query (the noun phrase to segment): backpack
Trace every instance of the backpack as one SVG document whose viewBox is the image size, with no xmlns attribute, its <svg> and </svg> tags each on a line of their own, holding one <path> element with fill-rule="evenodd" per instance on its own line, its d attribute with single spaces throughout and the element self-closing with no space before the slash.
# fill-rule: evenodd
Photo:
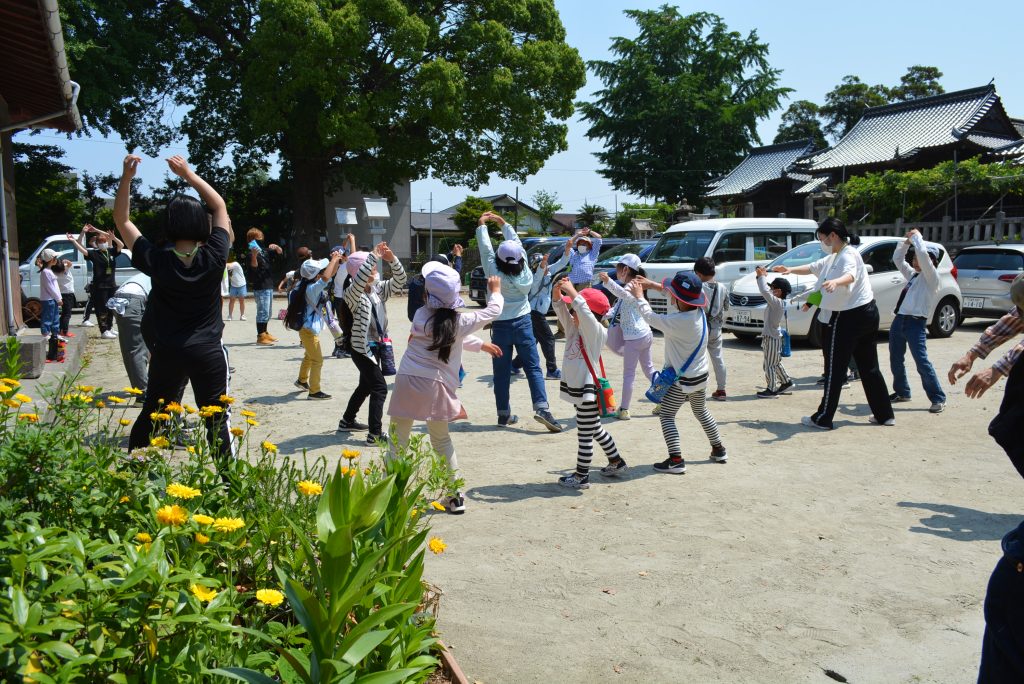
<svg viewBox="0 0 1024 684">
<path fill-rule="evenodd" d="M 288 305 L 284 320 L 285 326 L 289 329 L 296 331 L 300 331 L 303 327 L 305 319 L 306 299 L 306 290 L 310 281 L 303 280 L 299 286 L 292 288 L 288 294 Z"/>
</svg>

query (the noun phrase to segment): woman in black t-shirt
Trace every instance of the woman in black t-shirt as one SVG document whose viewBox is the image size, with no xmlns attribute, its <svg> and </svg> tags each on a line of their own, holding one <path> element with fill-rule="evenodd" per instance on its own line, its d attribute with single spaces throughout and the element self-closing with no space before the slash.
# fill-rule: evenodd
<svg viewBox="0 0 1024 684">
<path fill-rule="evenodd" d="M 197 191 L 205 204 L 190 196 L 175 196 L 166 207 L 166 245 L 154 246 L 129 219 L 129 190 L 141 158 L 135 155 L 127 155 L 114 205 L 114 219 L 127 248 L 133 251 L 132 265 L 152 278 L 152 287 L 142 325 L 143 336 L 151 351 L 148 385 L 142 410 L 131 430 L 129 449 L 148 446 L 152 431 L 150 414 L 158 410 L 160 399 L 169 402 L 178 397 L 186 381 L 191 382 L 198 407 L 217 407 L 206 420 L 207 430 L 213 452 L 226 459 L 234 453 L 229 431 L 229 406 L 222 398 L 229 393 L 227 355 L 223 347 L 220 287 L 228 253 L 233 237 L 225 203 L 221 196 L 191 169 L 181 156 L 173 156 L 167 160 L 170 170 Z"/>
</svg>

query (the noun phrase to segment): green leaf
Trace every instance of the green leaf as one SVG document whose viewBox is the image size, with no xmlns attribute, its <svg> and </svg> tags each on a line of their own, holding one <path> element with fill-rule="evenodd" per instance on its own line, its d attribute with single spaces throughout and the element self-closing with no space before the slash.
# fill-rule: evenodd
<svg viewBox="0 0 1024 684">
<path fill-rule="evenodd" d="M 29 605 L 28 601 L 20 587 L 14 586 L 11 590 L 12 609 L 14 621 L 19 627 L 24 628 L 28 618 Z"/>
<path fill-rule="evenodd" d="M 71 660 L 80 656 L 79 652 L 72 646 L 68 643 L 57 641 L 51 641 L 38 645 L 37 650 L 44 652 L 53 654 L 65 660 Z"/>
<path fill-rule="evenodd" d="M 352 640 L 346 638 L 341 649 L 341 654 L 342 660 L 351 665 L 355 666 L 382 642 L 392 634 L 394 630 L 380 630 L 370 631 L 360 635 L 356 639 Z"/>
<path fill-rule="evenodd" d="M 209 670 L 205 670 L 207 674 L 221 675 L 230 679 L 242 681 L 252 684 L 277 684 L 277 681 L 258 671 L 245 668 L 235 667 L 226 667 Z"/>
<path fill-rule="evenodd" d="M 392 476 L 376 484 L 367 491 L 360 502 L 354 526 L 355 530 L 365 529 L 374 525 L 382 516 L 391 497 L 394 486 L 395 478 Z"/>
<path fill-rule="evenodd" d="M 370 674 L 356 679 L 356 684 L 397 684 L 426 668 L 405 668 Z"/>
</svg>

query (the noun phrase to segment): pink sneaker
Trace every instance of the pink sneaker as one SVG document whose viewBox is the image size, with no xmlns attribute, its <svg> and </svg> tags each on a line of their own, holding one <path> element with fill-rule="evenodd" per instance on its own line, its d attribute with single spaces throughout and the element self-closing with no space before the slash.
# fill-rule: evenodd
<svg viewBox="0 0 1024 684">
<path fill-rule="evenodd" d="M 722 389 L 718 389 L 712 393 L 711 398 L 718 401 L 727 401 L 727 396 L 726 391 Z"/>
</svg>

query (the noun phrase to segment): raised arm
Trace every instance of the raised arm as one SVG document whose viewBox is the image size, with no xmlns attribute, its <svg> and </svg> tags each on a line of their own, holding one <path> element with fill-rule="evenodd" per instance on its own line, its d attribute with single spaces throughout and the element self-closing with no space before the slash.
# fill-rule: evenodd
<svg viewBox="0 0 1024 684">
<path fill-rule="evenodd" d="M 225 201 L 209 184 L 191 169 L 184 158 L 179 155 L 174 155 L 166 160 L 172 172 L 183 179 L 198 193 L 213 217 L 213 227 L 225 230 L 228 234 L 229 244 L 235 240 Z"/>
<path fill-rule="evenodd" d="M 386 242 L 379 243 L 382 258 L 389 263 L 392 273 L 391 278 L 381 282 L 383 289 L 387 292 L 388 296 L 399 294 L 407 281 L 407 276 L 405 271 L 399 260 L 390 249 Z"/>
<path fill-rule="evenodd" d="M 923 238 L 918 230 L 914 229 L 911 233 L 911 242 L 918 256 L 918 260 L 921 270 L 921 274 L 932 289 L 937 289 L 939 282 L 939 275 L 927 251 Z"/>
<path fill-rule="evenodd" d="M 896 248 L 893 254 L 892 261 L 904 278 L 909 281 L 915 273 L 914 269 L 906 262 L 906 256 L 911 246 L 911 240 L 909 232 L 905 240 L 900 243 Z"/>
<path fill-rule="evenodd" d="M 140 237 L 141 233 L 130 219 L 130 201 L 131 181 L 136 175 L 138 166 L 141 161 L 141 157 L 130 154 L 124 158 L 123 163 L 122 175 L 116 192 L 113 213 L 115 225 L 122 238 L 127 249 L 132 249 L 136 240 Z"/>
<path fill-rule="evenodd" d="M 485 309 L 459 313 L 457 320 L 458 335 L 464 335 L 468 336 L 481 329 L 488 323 L 499 316 L 503 308 L 504 299 L 501 293 L 501 279 L 495 276 L 488 278 L 487 284 L 488 292 Z"/>
<path fill-rule="evenodd" d="M 67 232 L 66 237 L 69 241 L 71 241 L 76 250 L 82 254 L 88 256 L 88 250 L 81 244 L 80 239 L 82 238 L 76 238 L 71 234 Z M 83 236 L 85 231 L 83 230 Z"/>
<path fill-rule="evenodd" d="M 485 213 L 479 218 L 476 234 L 481 263 L 485 273 L 488 277 L 497 275 L 495 252 L 491 240 L 486 223 L 489 214 Z"/>
</svg>

